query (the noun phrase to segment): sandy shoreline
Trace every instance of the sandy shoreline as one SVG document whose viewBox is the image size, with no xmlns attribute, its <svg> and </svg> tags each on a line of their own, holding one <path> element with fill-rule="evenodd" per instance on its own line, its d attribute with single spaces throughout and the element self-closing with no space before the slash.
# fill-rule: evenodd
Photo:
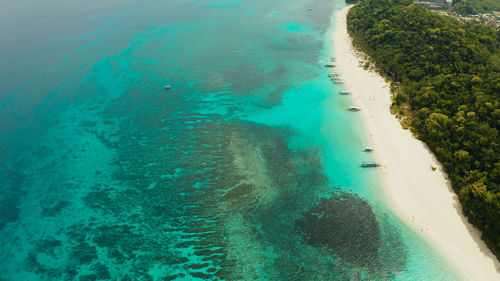
<svg viewBox="0 0 500 281">
<path fill-rule="evenodd" d="M 381 170 L 383 187 L 389 206 L 393 209 L 397 216 L 418 232 L 447 258 L 452 265 L 468 280 L 500 280 L 500 264 L 480 239 L 480 233 L 469 224 L 462 215 L 457 197 L 453 192 L 441 166 L 423 143 L 415 139 L 408 130 L 404 130 L 395 116 L 390 113 L 390 86 L 382 77 L 371 71 L 365 71 L 361 66 L 361 57 L 355 53 L 346 29 L 346 16 L 349 6 L 337 12 L 335 28 L 331 35 L 336 59 L 337 71 L 345 82 L 345 87 L 351 91 L 353 102 L 362 109 L 360 113 L 373 146 L 375 158 L 383 164 Z M 436 171 L 431 170 L 431 166 L 438 167 Z"/>
</svg>

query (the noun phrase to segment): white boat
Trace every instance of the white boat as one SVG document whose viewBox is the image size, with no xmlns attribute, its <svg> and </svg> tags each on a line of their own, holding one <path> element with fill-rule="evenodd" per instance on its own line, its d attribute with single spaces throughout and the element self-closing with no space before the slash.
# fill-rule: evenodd
<svg viewBox="0 0 500 281">
<path fill-rule="evenodd" d="M 364 162 L 360 165 L 363 167 L 378 167 L 382 166 L 382 165 L 376 162 Z"/>
<path fill-rule="evenodd" d="M 171 89 L 171 86 L 169 85 L 165 85 L 164 88 L 168 90 L 169 89 Z"/>
<path fill-rule="evenodd" d="M 353 106 L 352 106 L 347 109 L 350 111 L 360 111 L 361 109 L 361 108 Z"/>
<path fill-rule="evenodd" d="M 367 152 L 369 152 L 373 151 L 373 147 L 367 146 L 368 147 L 364 147 L 364 151 Z"/>
<path fill-rule="evenodd" d="M 337 84 L 343 84 L 344 83 L 342 79 L 338 78 L 334 78 L 334 83 Z"/>
<path fill-rule="evenodd" d="M 349 95 L 352 93 L 349 91 L 344 90 L 339 93 L 342 95 Z"/>
</svg>

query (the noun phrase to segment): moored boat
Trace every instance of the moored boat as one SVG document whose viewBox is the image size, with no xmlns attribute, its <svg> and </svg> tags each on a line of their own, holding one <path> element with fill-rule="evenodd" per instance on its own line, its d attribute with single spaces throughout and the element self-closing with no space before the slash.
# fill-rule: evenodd
<svg viewBox="0 0 500 281">
<path fill-rule="evenodd" d="M 363 167 L 379 167 L 382 165 L 376 162 L 364 162 L 360 165 Z"/>
<path fill-rule="evenodd" d="M 360 111 L 361 109 L 361 108 L 353 106 L 352 106 L 347 109 L 350 111 Z"/>
<path fill-rule="evenodd" d="M 349 91 L 344 90 L 339 92 L 341 93 L 339 94 L 344 95 L 349 95 L 352 93 Z"/>
<path fill-rule="evenodd" d="M 368 147 L 364 147 L 364 151 L 367 152 L 369 152 L 373 151 L 373 147 L 367 146 Z"/>
<path fill-rule="evenodd" d="M 336 66 L 333 64 L 325 64 L 324 66 L 328 68 L 332 68 Z"/>
</svg>

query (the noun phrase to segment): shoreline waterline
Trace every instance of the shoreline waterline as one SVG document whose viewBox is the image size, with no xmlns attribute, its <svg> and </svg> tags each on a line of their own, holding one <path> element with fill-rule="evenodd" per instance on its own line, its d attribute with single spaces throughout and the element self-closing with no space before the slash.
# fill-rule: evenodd
<svg viewBox="0 0 500 281">
<path fill-rule="evenodd" d="M 493 280 L 500 277 L 499 271 L 500 265 L 481 239 L 479 231 L 469 224 L 462 214 L 460 204 L 440 164 L 424 143 L 415 139 L 409 130 L 404 130 L 395 116 L 390 113 L 391 98 L 390 85 L 378 74 L 370 70 L 365 70 L 362 65 L 363 60 L 359 53 L 354 50 L 346 28 L 346 16 L 351 5 L 335 12 L 335 29 L 330 35 L 333 42 L 333 52 L 336 58 L 337 70 L 344 81 L 346 88 L 351 91 L 353 101 L 362 109 L 360 113 L 366 130 L 374 147 L 373 156 L 383 164 L 380 173 L 385 200 L 396 216 L 433 246 L 457 272 L 468 280 Z M 439 167 L 434 172 L 430 167 Z"/>
</svg>

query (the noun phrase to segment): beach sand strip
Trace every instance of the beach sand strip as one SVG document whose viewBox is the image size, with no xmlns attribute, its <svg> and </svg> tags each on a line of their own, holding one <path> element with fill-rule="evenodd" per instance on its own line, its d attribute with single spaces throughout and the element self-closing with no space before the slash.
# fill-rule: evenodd
<svg viewBox="0 0 500 281">
<path fill-rule="evenodd" d="M 403 128 L 397 118 L 390 113 L 391 97 L 390 84 L 375 72 L 363 68 L 363 55 L 354 50 L 346 26 L 346 16 L 350 6 L 337 11 L 335 27 L 331 35 L 336 61 L 336 70 L 345 82 L 345 88 L 351 91 L 353 104 L 361 108 L 360 112 L 365 128 L 368 133 L 375 158 L 383 165 L 380 169 L 384 196 L 389 206 L 399 218 L 417 232 L 445 257 L 450 264 L 468 280 L 500 280 L 500 265 L 494 256 L 480 238 L 480 232 L 467 222 L 462 213 L 460 204 L 442 167 L 424 143 L 414 138 L 410 131 Z"/>
</svg>

